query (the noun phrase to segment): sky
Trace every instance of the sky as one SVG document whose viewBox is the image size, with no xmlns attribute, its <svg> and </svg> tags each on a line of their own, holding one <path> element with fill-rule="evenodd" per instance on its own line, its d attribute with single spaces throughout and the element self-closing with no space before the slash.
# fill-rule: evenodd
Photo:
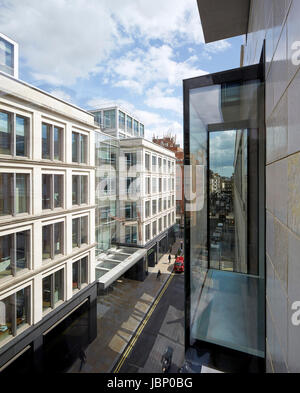
<svg viewBox="0 0 300 393">
<path fill-rule="evenodd" d="M 154 136 L 162 136 L 168 133 L 175 135 L 178 143 L 182 144 L 183 123 L 182 80 L 188 78 L 239 67 L 240 47 L 243 42 L 243 37 L 238 37 L 205 45 L 196 0 L 21 0 L 0 0 L 0 31 L 19 43 L 20 59 L 20 79 L 25 81 L 58 97 L 88 110 L 115 103 L 120 104 L 140 119 L 145 125 L 146 137 L 150 139 Z"/>
</svg>

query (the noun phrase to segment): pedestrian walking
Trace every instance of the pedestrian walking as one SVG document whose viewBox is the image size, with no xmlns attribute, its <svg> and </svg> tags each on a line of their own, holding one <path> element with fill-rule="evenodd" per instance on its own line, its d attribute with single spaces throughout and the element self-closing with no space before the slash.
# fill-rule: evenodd
<svg viewBox="0 0 300 393">
<path fill-rule="evenodd" d="M 171 262 L 171 257 L 170 253 L 168 257 L 169 263 Z"/>
<path fill-rule="evenodd" d="M 160 269 L 159 271 L 158 269 L 157 275 L 157 279 L 160 279 L 161 273 Z"/>
</svg>

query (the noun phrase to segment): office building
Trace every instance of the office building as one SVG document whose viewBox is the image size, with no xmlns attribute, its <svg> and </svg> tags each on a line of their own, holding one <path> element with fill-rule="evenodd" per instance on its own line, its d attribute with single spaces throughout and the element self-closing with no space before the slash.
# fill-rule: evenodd
<svg viewBox="0 0 300 393">
<path fill-rule="evenodd" d="M 19 63 L 18 44 L 14 41 L 5 35 L 0 32 L 0 71 L 12 76 L 18 79 L 19 69 Z"/>
<path fill-rule="evenodd" d="M 140 137 L 144 138 L 145 135 L 144 124 L 139 121 L 136 117 L 128 112 L 128 111 L 117 105 L 107 107 L 91 110 L 91 112 L 95 117 L 95 121 L 104 132 L 119 139 L 136 137 Z"/>
<path fill-rule="evenodd" d="M 9 364 L 19 372 L 40 371 L 54 371 L 64 369 L 93 338 L 97 332 L 95 302 L 97 293 L 94 264 L 95 256 L 95 167 L 94 136 L 95 130 L 94 117 L 89 113 L 54 97 L 7 74 L 0 72 L 0 159 L 1 163 L 0 178 L 0 370 L 4 372 Z"/>
</svg>

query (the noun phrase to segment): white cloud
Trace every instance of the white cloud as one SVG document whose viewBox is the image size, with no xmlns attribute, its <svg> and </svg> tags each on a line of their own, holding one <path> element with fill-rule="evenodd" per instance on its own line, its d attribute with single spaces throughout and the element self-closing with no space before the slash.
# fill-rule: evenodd
<svg viewBox="0 0 300 393">
<path fill-rule="evenodd" d="M 181 86 L 183 79 L 189 78 L 206 74 L 207 72 L 194 65 L 194 64 L 197 59 L 196 55 L 191 57 L 185 61 L 176 61 L 174 52 L 171 46 L 167 45 L 162 45 L 158 47 L 152 46 L 147 50 L 137 49 L 130 52 L 121 58 L 111 60 L 108 67 L 108 72 L 110 76 L 116 78 L 117 82 L 126 78 L 127 84 L 131 81 L 138 82 L 139 84 L 139 89 L 143 89 L 150 84 L 155 83 L 167 83 L 171 86 Z"/>
<path fill-rule="evenodd" d="M 115 83 L 114 86 L 117 87 L 123 87 L 131 90 L 138 93 L 139 94 L 141 94 L 143 90 L 142 83 L 138 82 L 138 81 L 126 79 L 127 80 L 122 80 Z"/>
<path fill-rule="evenodd" d="M 167 95 L 173 90 L 162 88 L 164 87 L 160 88 L 157 84 L 155 87 L 147 91 L 147 97 L 145 101 L 144 101 L 146 105 L 152 108 L 170 110 L 182 116 L 182 99 L 176 96 Z"/>
<path fill-rule="evenodd" d="M 62 90 L 58 89 L 53 89 L 55 90 L 51 90 L 49 93 L 54 96 L 58 98 L 68 102 L 72 102 L 72 100 L 71 96 Z"/>
</svg>

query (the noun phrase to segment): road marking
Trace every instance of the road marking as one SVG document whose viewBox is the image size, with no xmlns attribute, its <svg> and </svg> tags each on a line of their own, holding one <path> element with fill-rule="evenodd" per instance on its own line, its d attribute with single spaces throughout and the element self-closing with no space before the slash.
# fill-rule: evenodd
<svg viewBox="0 0 300 393">
<path fill-rule="evenodd" d="M 170 284 L 174 276 L 174 273 L 171 273 L 171 274 L 155 301 L 152 305 L 146 316 L 133 337 L 132 337 L 130 342 L 127 348 L 123 354 L 117 365 L 114 370 L 113 373 L 118 373 L 123 365 L 125 361 L 131 352 L 138 339 L 150 318 L 157 306 L 162 297 Z"/>
</svg>

